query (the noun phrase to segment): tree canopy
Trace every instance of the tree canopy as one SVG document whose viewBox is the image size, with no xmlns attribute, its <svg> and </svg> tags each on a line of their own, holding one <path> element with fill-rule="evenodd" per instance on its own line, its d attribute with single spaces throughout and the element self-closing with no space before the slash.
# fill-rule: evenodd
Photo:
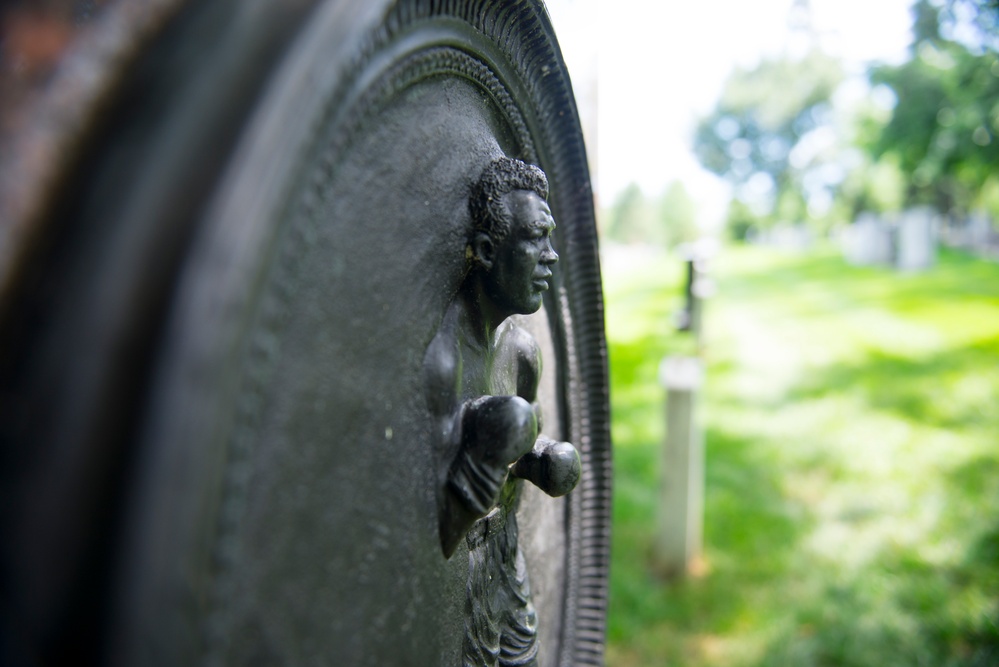
<svg viewBox="0 0 999 667">
<path fill-rule="evenodd" d="M 862 211 L 885 212 L 912 205 L 931 205 L 942 213 L 961 215 L 976 207 L 999 207 L 999 25 L 999 0 L 917 0 L 913 7 L 913 40 L 907 62 L 870 68 L 865 83 L 872 99 L 888 100 L 887 104 L 860 103 L 850 110 L 836 107 L 837 91 L 847 78 L 839 62 L 814 48 L 805 56 L 765 60 L 754 68 L 733 70 L 714 110 L 699 122 L 693 149 L 704 167 L 732 183 L 736 200 L 730 210 L 729 225 L 743 231 L 748 224 L 765 225 L 776 221 L 826 223 L 833 216 L 849 221 Z"/>
<path fill-rule="evenodd" d="M 999 55 L 989 47 L 989 39 L 979 40 L 970 45 L 942 37 L 943 33 L 974 35 L 971 31 L 953 27 L 945 31 L 950 16 L 967 13 L 970 27 L 994 20 L 984 4 L 979 13 L 968 14 L 971 2 L 953 0 L 946 12 L 924 0 L 915 5 L 914 40 L 911 59 L 901 65 L 875 68 L 871 74 L 871 83 L 891 88 L 897 101 L 890 117 L 866 148 L 875 159 L 892 155 L 909 179 L 906 199 L 909 204 L 924 203 L 933 205 L 943 212 L 966 211 L 975 203 L 986 182 L 993 178 L 999 159 Z"/>
<path fill-rule="evenodd" d="M 698 124 L 695 139 L 695 153 L 705 168 L 725 178 L 734 185 L 737 198 L 752 205 L 762 216 L 781 215 L 801 216 L 805 205 L 822 187 L 821 170 L 827 163 L 832 115 L 831 97 L 845 76 L 839 63 L 817 50 L 800 59 L 785 58 L 763 61 L 754 69 L 735 69 L 725 85 L 716 109 Z"/>
<path fill-rule="evenodd" d="M 637 184 L 632 183 L 619 195 L 604 216 L 607 221 L 606 235 L 610 238 L 623 243 L 649 242 L 671 247 L 685 241 L 693 240 L 697 236 L 696 203 L 680 181 L 673 180 L 658 197 L 647 197 Z"/>
</svg>

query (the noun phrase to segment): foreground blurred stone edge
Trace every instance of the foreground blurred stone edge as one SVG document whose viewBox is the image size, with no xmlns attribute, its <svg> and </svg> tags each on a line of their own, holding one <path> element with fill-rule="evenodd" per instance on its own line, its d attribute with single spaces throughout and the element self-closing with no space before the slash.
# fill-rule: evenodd
<svg viewBox="0 0 999 667">
<path fill-rule="evenodd" d="M 440 488 L 442 452 L 434 451 L 421 377 L 423 355 L 463 274 L 468 186 L 486 160 L 504 152 L 545 169 L 559 262 L 540 313 L 516 320 L 536 340 L 544 363 L 538 393 L 548 435 L 577 445 L 584 466 L 577 490 L 557 501 L 525 488 L 518 519 L 538 620 L 540 665 L 602 664 L 610 522 L 610 439 L 602 298 L 589 176 L 572 91 L 547 14 L 540 2 L 123 2 L 108 4 L 78 30 L 46 83 L 9 105 L 0 146 L 0 436 L 2 443 L 0 579 L 0 661 L 4 664 L 226 664 L 300 662 L 308 664 L 459 664 L 467 612 L 468 548 L 446 560 L 437 541 L 435 489 Z"/>
</svg>

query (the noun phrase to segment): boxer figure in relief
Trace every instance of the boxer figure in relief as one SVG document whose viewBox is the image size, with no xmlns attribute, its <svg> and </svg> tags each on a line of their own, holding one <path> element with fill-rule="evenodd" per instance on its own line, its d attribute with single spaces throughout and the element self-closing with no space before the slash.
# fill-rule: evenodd
<svg viewBox="0 0 999 667">
<path fill-rule="evenodd" d="M 428 401 L 435 425 L 435 441 L 445 460 L 438 495 L 441 545 L 445 556 L 450 557 L 463 538 L 469 546 L 469 573 L 463 665 L 470 667 L 537 665 L 537 625 L 524 559 L 517 542 L 516 511 L 524 479 L 556 498 L 574 489 L 582 469 L 576 447 L 540 435 L 542 420 L 537 395 L 541 369 L 540 349 L 530 334 L 509 320 L 511 315 L 535 313 L 540 307 L 558 257 L 550 242 L 555 223 L 546 200 L 548 183 L 540 168 L 505 156 L 491 161 L 471 190 L 470 211 L 473 223 L 466 249 L 467 273 L 425 355 L 424 370 Z"/>
</svg>

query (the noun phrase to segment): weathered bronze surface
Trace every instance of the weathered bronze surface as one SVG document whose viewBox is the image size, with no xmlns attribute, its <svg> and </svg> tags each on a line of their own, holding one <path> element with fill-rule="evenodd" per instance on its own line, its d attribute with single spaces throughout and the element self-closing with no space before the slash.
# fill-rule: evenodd
<svg viewBox="0 0 999 667">
<path fill-rule="evenodd" d="M 74 91 L 87 123 L 65 124 L 45 145 L 72 147 L 32 168 L 49 183 L 1 224 L 18 231 L 0 259 L 0 387 L 6 408 L 0 419 L 3 448 L 0 646 L 15 664 L 216 665 L 271 664 L 384 665 L 537 664 L 543 667 L 601 663 L 609 528 L 609 460 L 606 359 L 591 192 L 572 91 L 545 12 L 537 1 L 159 2 L 156 24 L 115 57 L 85 43 L 72 52 L 115 67 L 89 95 Z M 501 197 L 518 222 L 506 237 L 476 228 L 480 175 L 507 157 L 544 169 L 550 192 L 518 186 Z M 106 7 L 100 19 L 133 26 L 137 4 Z M 488 489 L 465 482 L 491 465 Z M 4 157 L 3 175 L 17 169 L 16 157 Z"/>
<path fill-rule="evenodd" d="M 504 156 L 492 160 L 472 188 L 472 225 L 466 242 L 466 275 L 427 351 L 424 365 L 429 406 L 437 426 L 433 433 L 437 450 L 443 453 L 445 471 L 439 497 L 441 542 L 444 555 L 450 557 L 460 540 L 467 536 L 469 557 L 463 664 L 468 666 L 537 665 L 537 615 L 531 599 L 529 577 L 519 544 L 516 514 L 524 478 L 551 496 L 562 497 L 574 488 L 582 471 L 578 453 L 572 445 L 539 435 L 543 416 L 537 394 L 541 368 L 540 347 L 528 332 L 507 319 L 516 314 L 527 315 L 539 310 L 558 256 L 551 245 L 555 224 L 547 202 L 548 182 L 541 169 Z"/>
</svg>

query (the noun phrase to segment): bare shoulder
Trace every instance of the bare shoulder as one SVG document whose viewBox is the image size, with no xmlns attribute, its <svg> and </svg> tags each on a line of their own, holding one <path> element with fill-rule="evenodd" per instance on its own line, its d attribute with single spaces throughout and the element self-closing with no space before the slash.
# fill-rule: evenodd
<svg viewBox="0 0 999 667">
<path fill-rule="evenodd" d="M 539 344 L 528 331 L 507 320 L 498 332 L 500 335 L 498 343 L 500 350 L 499 357 L 506 366 L 515 372 L 511 373 L 514 383 L 513 389 L 520 396 L 533 403 L 536 399 L 537 389 L 541 372 L 541 356 Z"/>
<path fill-rule="evenodd" d="M 510 319 L 503 323 L 499 332 L 500 345 L 504 350 L 506 354 L 516 359 L 518 366 L 522 367 L 526 364 L 536 371 L 540 368 L 540 348 L 534 337 L 525 329 L 516 325 Z"/>
<path fill-rule="evenodd" d="M 461 352 L 453 314 L 448 312 L 426 351 L 423 364 L 424 380 L 431 404 L 436 408 L 445 409 L 456 400 L 461 372 Z"/>
</svg>

